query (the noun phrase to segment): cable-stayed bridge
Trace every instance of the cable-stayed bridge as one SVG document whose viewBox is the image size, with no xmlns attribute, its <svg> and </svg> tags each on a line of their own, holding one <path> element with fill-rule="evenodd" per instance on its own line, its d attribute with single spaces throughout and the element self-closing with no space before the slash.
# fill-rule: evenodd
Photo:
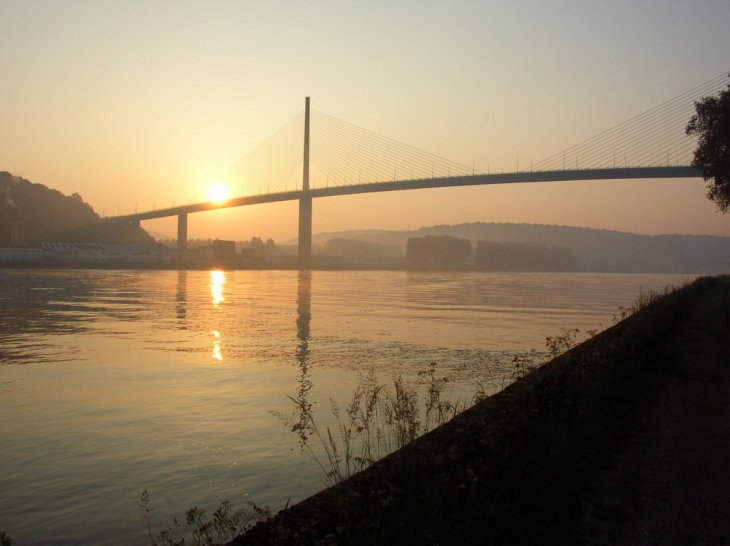
<svg viewBox="0 0 730 546">
<path fill-rule="evenodd" d="M 230 188 L 237 188 L 236 196 L 223 202 L 198 202 L 195 197 L 180 206 L 115 217 L 107 220 L 137 223 L 144 220 L 178 216 L 178 248 L 184 249 L 187 241 L 187 214 L 217 209 L 293 200 L 299 200 L 299 264 L 308 267 L 311 257 L 312 199 L 319 197 L 429 188 L 531 182 L 657 178 L 699 177 L 699 172 L 690 166 L 697 138 L 685 136 L 684 128 L 694 112 L 694 103 L 702 97 L 715 95 L 727 85 L 727 75 L 723 74 L 631 119 L 525 169 L 499 173 L 481 172 L 355 126 L 311 109 L 308 96 L 305 103 L 305 110 L 235 164 L 219 178 Z"/>
</svg>

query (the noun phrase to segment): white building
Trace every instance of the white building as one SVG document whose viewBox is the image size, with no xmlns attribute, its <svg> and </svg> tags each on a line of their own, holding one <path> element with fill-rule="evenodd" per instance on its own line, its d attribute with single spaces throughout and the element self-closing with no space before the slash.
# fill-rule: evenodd
<svg viewBox="0 0 730 546">
<path fill-rule="evenodd" d="M 100 263 L 119 263 L 152 264 L 164 261 L 167 249 L 159 243 L 79 243 L 57 242 L 42 243 L 42 248 L 53 253 L 58 261 L 67 262 Z"/>
<path fill-rule="evenodd" d="M 52 258 L 53 254 L 45 249 L 31 248 L 0 248 L 0 262 L 41 262 Z"/>
</svg>

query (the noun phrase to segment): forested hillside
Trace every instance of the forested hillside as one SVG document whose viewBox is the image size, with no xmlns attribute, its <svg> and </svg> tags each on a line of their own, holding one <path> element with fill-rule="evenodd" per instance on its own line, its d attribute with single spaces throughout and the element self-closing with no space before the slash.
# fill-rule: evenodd
<svg viewBox="0 0 730 546">
<path fill-rule="evenodd" d="M 135 226 L 101 222 L 99 216 L 90 205 L 84 202 L 82 197 L 77 193 L 67 196 L 42 184 L 34 183 L 6 172 L 0 172 L 0 224 L 10 221 L 22 221 L 25 225 L 25 239 L 28 244 L 38 244 L 45 241 L 98 242 L 140 242 L 153 240 L 144 230 Z"/>
<path fill-rule="evenodd" d="M 324 244 L 327 240 L 339 237 L 389 245 L 397 245 L 405 254 L 405 245 L 409 238 L 431 235 L 449 235 L 453 237 L 469 239 L 475 249 L 478 241 L 487 241 L 491 243 L 536 243 L 558 247 L 567 247 L 573 250 L 577 269 L 591 271 L 708 273 L 730 273 L 730 237 L 670 234 L 662 235 L 642 235 L 609 230 L 567 226 L 531 224 L 491 223 L 476 222 L 453 225 L 438 225 L 410 231 L 365 230 L 314 234 L 313 241 L 318 244 Z"/>
</svg>

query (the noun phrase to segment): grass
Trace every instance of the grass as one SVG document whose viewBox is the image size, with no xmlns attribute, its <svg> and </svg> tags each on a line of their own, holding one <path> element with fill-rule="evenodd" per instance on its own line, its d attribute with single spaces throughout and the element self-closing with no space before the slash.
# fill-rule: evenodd
<svg viewBox="0 0 730 546">
<path fill-rule="evenodd" d="M 316 425 L 312 405 L 305 400 L 289 397 L 296 407 L 292 416 L 271 412 L 297 435 L 303 449 L 320 467 L 327 485 L 333 485 L 362 470 L 384 456 L 408 444 L 421 434 L 447 421 L 466 406 L 461 402 L 453 403 L 443 396 L 450 380 L 446 377 L 437 377 L 434 364 L 429 369 L 418 373 L 415 383 L 408 382 L 400 375 L 394 375 L 392 385 L 380 384 L 373 369 L 359 376 L 355 390 L 343 413 L 335 401 L 331 399 L 331 410 L 338 424 L 334 432 L 328 427 L 323 433 Z M 271 512 L 268 506 L 261 508 L 249 501 L 240 509 L 234 510 L 230 502 L 225 499 L 211 517 L 207 519 L 205 510 L 195 507 L 186 512 L 187 532 L 182 532 L 180 522 L 175 517 L 171 526 L 155 535 L 152 530 L 153 510 L 148 493 L 145 489 L 140 498 L 140 507 L 147 526 L 151 546 L 216 546 L 225 544 L 246 531 L 258 522 L 270 518 Z M 325 456 L 318 454 L 307 441 L 313 438 L 317 440 Z M 423 413 L 419 406 L 420 395 L 424 398 Z M 294 422 L 294 415 L 299 418 Z"/>
<path fill-rule="evenodd" d="M 337 427 L 321 429 L 317 426 L 312 404 L 305 399 L 288 397 L 294 405 L 292 413 L 287 415 L 277 411 L 269 412 L 297 435 L 301 448 L 317 465 L 322 473 L 326 486 L 332 486 L 363 470 L 378 460 L 410 443 L 420 436 L 438 427 L 466 409 L 470 405 L 466 399 L 451 400 L 446 394 L 451 378 L 437 375 L 436 365 L 432 363 L 428 369 L 417 372 L 416 382 L 409 382 L 399 374 L 393 374 L 391 385 L 380 383 L 373 369 L 358 374 L 358 380 L 352 397 L 343 414 L 337 402 L 330 398 L 331 412 L 337 423 Z M 578 329 L 564 329 L 561 334 L 546 337 L 547 354 L 534 350 L 525 354 L 518 354 L 513 357 L 511 380 L 520 379 L 545 363 L 577 345 Z M 487 397 L 483 385 L 476 383 L 471 401 L 475 403 Z M 316 447 L 307 441 L 314 438 Z"/>
<path fill-rule="evenodd" d="M 667 342 L 688 304 L 701 292 L 726 281 L 702 277 L 690 285 L 643 292 L 628 306 L 619 308 L 615 323 L 639 314 L 635 322 L 618 324 L 597 337 L 583 353 L 564 355 L 578 345 L 578 329 L 570 329 L 546 338 L 547 355 L 534 351 L 513 357 L 511 378 L 517 383 L 490 399 L 479 384 L 472 401 L 485 408 L 468 409 L 465 399 L 453 402 L 445 396 L 450 378 L 437 376 L 435 364 L 418 374 L 415 383 L 394 374 L 391 385 L 381 384 L 372 369 L 360 376 L 352 398 L 343 412 L 333 400 L 330 405 L 338 428 L 320 431 L 315 422 L 312 404 L 292 398 L 299 420 L 272 412 L 298 435 L 303 449 L 318 463 L 328 485 L 336 486 L 329 518 L 310 525 L 302 534 L 293 533 L 279 522 L 274 524 L 279 544 L 511 544 L 542 544 L 541 536 L 561 536 L 561 528 L 576 515 L 575 494 L 595 466 L 595 457 L 631 415 L 648 374 L 668 361 Z M 171 526 L 155 535 L 152 530 L 153 509 L 146 489 L 140 498 L 151 546 L 224 545 L 271 516 L 271 510 L 249 501 L 237 510 L 225 499 L 209 518 L 205 509 L 194 507 L 187 511 L 185 531 L 175 517 Z M 730 361 L 730 339 L 725 335 L 730 318 L 729 291 L 716 290 L 711 293 L 710 329 Z M 392 453 L 390 467 L 398 470 L 384 473 L 382 468 L 350 485 L 345 480 Z M 442 442 L 445 432 L 434 429 L 461 414 L 464 418 L 451 442 Z M 0 530 L 0 546 L 11 546 L 13 538 Z M 307 441 L 315 438 L 325 454 L 323 459 Z M 431 441 L 413 442 L 433 430 Z"/>
<path fill-rule="evenodd" d="M 392 543 L 434 543 L 485 544 L 542 543 L 541 536 L 560 536 L 562 525 L 577 516 L 576 493 L 590 474 L 597 455 L 621 422 L 619 415 L 630 413 L 631 397 L 626 394 L 626 382 L 632 382 L 635 389 L 642 383 L 643 371 L 657 364 L 664 347 L 660 324 L 671 320 L 671 314 L 656 310 L 655 316 L 649 317 L 618 338 L 609 339 L 596 351 L 548 367 L 527 359 L 515 358 L 515 377 L 526 379 L 493 402 L 487 423 L 477 421 L 464 429 L 474 436 L 462 445 L 454 444 L 461 435 L 451 438 L 451 458 L 430 449 L 416 450 L 403 454 L 402 477 L 388 489 L 400 491 L 400 495 L 380 494 L 366 502 L 351 502 L 343 519 L 346 523 L 340 542 L 344 544 L 376 544 L 385 536 Z M 561 335 L 546 339 L 550 356 L 556 356 L 576 346 L 577 330 L 567 330 Z M 625 311 L 625 317 L 638 313 L 660 297 L 642 297 Z"/>
<path fill-rule="evenodd" d="M 230 502 L 226 500 L 222 501 L 219 507 L 213 514 L 211 518 L 207 518 L 205 509 L 194 507 L 186 511 L 186 524 L 193 528 L 182 535 L 178 519 L 174 518 L 171 526 L 155 535 L 152 530 L 151 520 L 154 509 L 150 507 L 150 499 L 146 488 L 140 498 L 140 506 L 143 510 L 142 516 L 146 521 L 151 546 L 221 546 L 229 542 L 252 527 L 256 522 L 268 519 L 271 515 L 269 507 L 261 508 L 251 501 L 244 503 L 244 507 L 234 510 Z"/>
<path fill-rule="evenodd" d="M 238 540 L 236 544 L 562 544 L 574 539 L 569 532 L 580 513 L 581 492 L 601 464 L 601 456 L 630 421 L 647 392 L 646 386 L 654 375 L 671 361 L 670 344 L 674 332 L 696 300 L 709 289 L 717 300 L 723 292 L 724 306 L 717 304 L 718 313 L 727 308 L 727 291 L 718 290 L 718 279 L 704 278 L 680 289 L 670 287 L 660 291 L 640 292 L 639 298 L 628 307 L 619 309 L 622 321 L 576 348 L 578 330 L 569 330 L 545 340 L 550 354 L 564 353 L 543 365 L 538 354 L 517 356 L 514 363 L 516 381 L 501 392 L 456 415 L 448 425 L 433 430 L 349 479 L 276 516 L 269 524 Z"/>
<path fill-rule="evenodd" d="M 689 283 L 684 283 L 678 286 L 672 285 L 667 285 L 661 289 L 644 291 L 643 288 L 640 288 L 638 297 L 628 306 L 618 306 L 619 312 L 618 317 L 614 316 L 614 323 L 624 319 L 632 315 L 663 297 L 689 285 Z"/>
<path fill-rule="evenodd" d="M 730 323 L 730 291 L 714 293 L 710 303 L 709 318 L 709 327 L 710 335 L 717 341 L 723 352 L 727 361 L 730 362 L 730 339 L 727 334 L 728 326 Z"/>
<path fill-rule="evenodd" d="M 330 399 L 331 412 L 337 423 L 336 427 L 321 430 L 317 425 L 312 404 L 299 398 L 288 397 L 295 406 L 290 416 L 276 411 L 269 412 L 297 435 L 301 448 L 320 468 L 325 484 L 329 486 L 339 483 L 392 452 L 405 446 L 421 435 L 447 421 L 466 407 L 465 401 L 452 402 L 445 394 L 450 378 L 437 376 L 435 363 L 427 369 L 418 373 L 415 382 L 409 382 L 400 375 L 392 375 L 392 386 L 380 382 L 373 369 L 358 375 L 358 380 L 350 402 L 345 407 L 344 412 L 334 400 Z"/>
<path fill-rule="evenodd" d="M 291 415 L 270 412 L 297 435 L 302 449 L 315 461 L 332 493 L 321 502 L 326 506 L 303 524 L 283 524 L 286 518 L 297 520 L 297 509 L 283 510 L 264 532 L 237 538 L 236 543 L 317 544 L 542 544 L 541 536 L 565 537 L 564 529 L 579 511 L 576 494 L 594 470 L 599 454 L 631 415 L 648 373 L 666 360 L 667 339 L 681 317 L 683 306 L 711 280 L 703 279 L 674 297 L 675 287 L 640 292 L 638 298 L 627 307 L 620 307 L 615 323 L 639 314 L 641 319 L 618 324 L 599 336 L 589 330 L 590 348 L 579 353 L 571 352 L 578 344 L 578 329 L 564 329 L 561 334 L 546 337 L 547 353 L 532 352 L 513 356 L 511 378 L 516 383 L 490 399 L 479 385 L 473 400 L 480 406 L 467 411 L 466 400 L 451 401 L 446 395 L 450 378 L 437 376 L 435 364 L 418 374 L 414 382 L 394 374 L 391 385 L 380 382 L 372 369 L 360 375 L 350 402 L 343 408 L 330 400 L 336 426 L 319 429 L 311 403 L 290 397 L 295 409 Z M 271 514 L 249 502 L 248 510 L 234 512 L 226 500 L 210 520 L 196 507 L 187 512 L 187 523 L 195 527 L 185 543 L 172 536 L 178 524 L 153 538 L 146 505 L 143 501 L 152 545 L 222 544 Z M 433 430 L 458 415 L 457 433 Z M 388 463 L 375 464 L 386 456 Z M 372 472 L 358 473 L 372 466 Z"/>
</svg>

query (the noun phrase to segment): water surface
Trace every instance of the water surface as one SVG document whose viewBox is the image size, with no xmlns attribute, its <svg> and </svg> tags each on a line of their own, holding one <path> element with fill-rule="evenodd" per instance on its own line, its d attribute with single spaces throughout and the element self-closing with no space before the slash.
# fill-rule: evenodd
<svg viewBox="0 0 730 546">
<path fill-rule="evenodd" d="M 618 306 L 632 302 L 641 287 L 649 289 L 687 280 L 683 276 L 622 274 L 552 274 L 240 271 L 227 272 L 0 270 L 0 527 L 19 544 L 144 544 L 146 530 L 139 505 L 141 491 L 149 490 L 157 531 L 194 505 L 214 509 L 223 498 L 239 504 L 247 498 L 276 509 L 316 492 L 323 485 L 315 463 L 301 453 L 295 437 L 269 412 L 292 413 L 291 397 L 304 397 L 313 404 L 321 425 L 333 422 L 328 412 L 330 397 L 345 405 L 357 381 L 356 371 L 374 368 L 385 381 L 394 371 L 410 377 L 436 362 L 438 374 L 454 378 L 452 397 L 468 396 L 477 380 L 493 389 L 499 388 L 514 353 L 544 348 L 545 337 L 567 328 L 586 330 L 609 325 Z"/>
</svg>

